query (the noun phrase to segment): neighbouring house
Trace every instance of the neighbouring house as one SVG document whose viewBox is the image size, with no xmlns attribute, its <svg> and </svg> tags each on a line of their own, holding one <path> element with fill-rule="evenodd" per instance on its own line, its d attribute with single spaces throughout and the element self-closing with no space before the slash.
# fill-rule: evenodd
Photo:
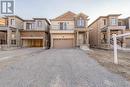
<svg viewBox="0 0 130 87">
<path fill-rule="evenodd" d="M 123 34 L 127 32 L 130 32 L 130 27 L 129 29 L 130 23 L 130 19 L 128 18 L 123 19 L 119 19 L 119 16 L 122 14 L 111 14 L 107 16 L 101 16 L 98 18 L 93 22 L 89 25 L 89 31 L 90 29 L 89 33 L 90 43 L 90 47 L 98 48 L 109 49 L 113 48 L 113 43 L 112 34 Z M 130 45 L 130 41 L 129 37 L 122 37 L 117 39 L 117 43 L 119 47 L 129 47 Z"/>
<path fill-rule="evenodd" d="M 20 46 L 20 31 L 23 27 L 23 19 L 22 19 L 19 17 L 14 15 L 12 16 L 6 16 L 2 18 L 0 18 L 0 34 L 1 32 L 0 39 L 0 44 L 2 45 L 6 45 L 7 47 L 16 46 Z"/>
<path fill-rule="evenodd" d="M 130 17 L 126 18 L 121 20 L 124 20 L 120 23 L 123 24 L 127 25 L 126 26 L 125 34 L 126 33 L 130 33 Z M 126 39 L 126 47 L 129 47 L 130 49 L 130 36 L 127 36 Z"/>
<path fill-rule="evenodd" d="M 24 20 L 21 18 L 17 16 L 13 15 L 14 16 L 7 16 L 0 19 L 0 44 L 5 45 L 7 45 L 7 47 L 39 47 L 48 48 L 49 46 L 49 30 L 50 22 L 45 18 L 33 18 L 33 20 Z"/>
<path fill-rule="evenodd" d="M 51 48 L 69 48 L 80 47 L 84 46 L 88 47 L 89 45 L 89 37 L 88 22 L 89 18 L 88 20 L 88 16 L 82 13 L 76 14 L 70 11 L 67 12 L 60 16 L 50 20 L 51 22 L 50 37 L 51 35 Z"/>
<path fill-rule="evenodd" d="M 49 48 L 49 42 L 50 44 L 49 40 L 50 42 L 49 38 L 50 38 L 49 34 L 49 30 L 50 22 L 45 18 L 33 18 L 33 20 L 24 20 L 24 28 L 20 31 L 21 41 L 23 43 L 21 43 L 23 47 L 38 47 Z"/>
<path fill-rule="evenodd" d="M 6 44 L 7 43 L 6 38 L 7 40 L 7 32 L 4 28 L 6 25 L 6 19 L 4 18 L 0 18 L 0 44 Z"/>
</svg>

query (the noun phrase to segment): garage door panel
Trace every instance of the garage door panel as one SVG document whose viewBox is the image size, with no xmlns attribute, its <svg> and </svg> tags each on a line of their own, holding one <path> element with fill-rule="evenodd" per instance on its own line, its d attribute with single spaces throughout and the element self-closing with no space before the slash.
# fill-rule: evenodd
<svg viewBox="0 0 130 87">
<path fill-rule="evenodd" d="M 35 40 L 31 39 L 33 40 L 23 40 L 23 46 L 26 47 L 42 47 L 43 45 L 43 40 L 39 39 Z"/>
<path fill-rule="evenodd" d="M 73 48 L 74 47 L 73 43 L 73 39 L 54 39 L 54 48 Z"/>
</svg>

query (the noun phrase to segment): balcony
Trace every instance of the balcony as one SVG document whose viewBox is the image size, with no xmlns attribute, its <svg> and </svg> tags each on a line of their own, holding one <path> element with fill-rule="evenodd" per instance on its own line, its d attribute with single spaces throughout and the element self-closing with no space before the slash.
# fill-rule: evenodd
<svg viewBox="0 0 130 87">
<path fill-rule="evenodd" d="M 108 26 L 108 29 L 115 30 L 119 30 L 126 29 L 126 26 Z"/>
<path fill-rule="evenodd" d="M 114 30 L 121 30 L 126 29 L 126 26 L 120 26 L 117 25 L 113 26 L 106 26 L 102 28 L 101 27 L 101 31 L 106 31 L 107 29 Z"/>
<path fill-rule="evenodd" d="M 51 28 L 51 30 L 60 30 L 60 25 L 53 25 L 49 28 Z M 67 28 L 63 30 L 70 30 L 74 29 L 74 25 L 68 25 L 65 27 Z"/>
<path fill-rule="evenodd" d="M 0 26 L 0 30 L 1 30 L 5 31 L 9 28 L 5 26 Z"/>
<path fill-rule="evenodd" d="M 52 25 L 50 28 L 50 33 L 74 33 L 74 25 L 70 25 L 66 27 L 66 29 L 61 30 L 59 25 Z"/>
<path fill-rule="evenodd" d="M 57 29 L 53 29 L 49 31 L 51 32 L 49 33 L 74 33 L 74 30 L 73 29 L 69 30 L 71 29 L 63 30 L 57 30 L 59 29 L 55 30 Z"/>
</svg>

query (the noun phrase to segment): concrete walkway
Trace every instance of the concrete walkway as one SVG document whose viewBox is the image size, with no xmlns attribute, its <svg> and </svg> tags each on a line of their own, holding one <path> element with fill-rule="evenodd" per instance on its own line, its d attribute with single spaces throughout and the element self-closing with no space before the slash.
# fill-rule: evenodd
<svg viewBox="0 0 130 87">
<path fill-rule="evenodd" d="M 22 60 L 5 68 L 0 71 L 0 87 L 130 87 L 130 85 L 125 79 L 118 75 L 111 73 L 101 66 L 94 60 L 93 59 L 88 57 L 88 56 L 84 51 L 77 49 L 51 49 L 46 51 L 37 53 L 33 53 L 33 55 L 28 55 Z"/>
</svg>

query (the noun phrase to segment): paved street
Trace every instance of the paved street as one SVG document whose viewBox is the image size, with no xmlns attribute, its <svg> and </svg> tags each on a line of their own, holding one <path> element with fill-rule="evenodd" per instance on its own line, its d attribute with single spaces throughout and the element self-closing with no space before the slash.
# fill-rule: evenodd
<svg viewBox="0 0 130 87">
<path fill-rule="evenodd" d="M 78 49 L 52 49 L 44 51 L 45 50 L 41 51 L 39 48 L 40 51 L 33 52 L 32 54 L 24 56 L 24 58 L 19 61 L 16 62 L 9 65 L 1 70 L 0 71 L 0 87 L 130 87 L 130 85 L 125 79 L 118 75 L 111 73 L 103 67 L 99 65 L 96 61 L 91 58 L 89 58 L 87 54 L 83 51 Z"/>
</svg>

